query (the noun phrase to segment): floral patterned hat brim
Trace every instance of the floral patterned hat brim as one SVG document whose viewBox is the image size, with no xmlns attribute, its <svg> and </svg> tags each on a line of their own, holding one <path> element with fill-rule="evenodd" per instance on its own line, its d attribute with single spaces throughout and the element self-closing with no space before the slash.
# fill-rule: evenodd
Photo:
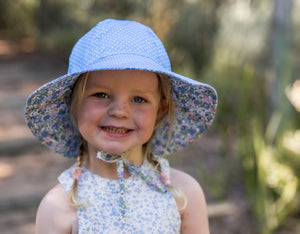
<svg viewBox="0 0 300 234">
<path fill-rule="evenodd" d="M 72 88 L 79 75 L 88 71 L 125 69 L 140 70 L 145 70 L 168 75 L 172 83 L 173 89 L 173 99 L 175 103 L 175 108 L 172 129 L 172 136 L 165 153 L 166 144 L 168 140 L 170 123 L 168 121 L 162 122 L 156 130 L 153 139 L 152 151 L 157 156 L 174 153 L 199 137 L 211 124 L 214 118 L 217 105 L 217 94 L 214 88 L 210 86 L 172 72 L 167 54 L 162 44 L 152 30 L 145 26 L 133 21 L 127 21 L 107 20 L 101 22 L 94 28 L 79 40 L 74 47 L 70 58 L 68 74 L 58 78 L 44 85 L 32 93 L 28 98 L 25 109 L 25 120 L 29 128 L 39 141 L 55 152 L 68 157 L 77 157 L 80 137 L 80 134 L 72 122 L 69 108 L 70 97 Z M 119 41 L 129 43 L 131 39 L 135 49 L 134 53 L 127 53 L 120 47 L 116 48 L 112 48 L 115 43 L 109 44 L 117 32 L 121 31 Z M 109 51 L 102 48 L 104 43 L 94 42 L 104 38 L 95 38 L 101 33 L 104 29 L 110 34 L 108 44 Z M 107 29 L 107 25 L 103 26 L 103 24 L 112 24 L 114 31 Z M 129 30 L 131 34 L 126 40 L 124 30 Z M 150 42 L 150 46 L 145 45 L 145 36 Z M 140 37 L 135 36 L 137 33 L 142 34 Z M 99 57 L 99 52 L 103 57 Z M 86 50 L 92 47 L 90 51 Z"/>
</svg>

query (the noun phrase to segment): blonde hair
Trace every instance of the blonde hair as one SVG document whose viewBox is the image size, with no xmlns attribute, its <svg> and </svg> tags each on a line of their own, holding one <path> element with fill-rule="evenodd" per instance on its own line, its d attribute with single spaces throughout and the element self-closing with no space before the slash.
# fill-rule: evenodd
<svg viewBox="0 0 300 234">
<path fill-rule="evenodd" d="M 172 125 L 174 113 L 174 102 L 172 98 L 172 86 L 170 80 L 168 76 L 164 74 L 157 74 L 158 79 L 159 83 L 159 90 L 161 95 L 160 108 L 160 114 L 157 120 L 156 119 L 155 130 L 164 120 L 168 119 L 170 128 L 169 130 L 167 143 L 165 147 L 164 154 L 167 151 L 168 145 L 172 135 Z M 70 108 L 72 121 L 74 126 L 77 126 L 77 118 L 78 110 L 83 98 L 89 72 L 81 74 L 74 85 L 72 90 Z M 152 164 L 159 174 L 162 172 L 161 164 L 160 163 L 153 154 L 151 150 L 153 138 L 155 131 L 154 131 L 151 137 L 143 146 L 143 152 L 148 161 Z M 176 200 L 183 201 L 183 206 L 178 209 L 183 210 L 187 204 L 186 196 L 181 189 L 171 184 L 166 184 L 172 194 Z M 72 187 L 69 194 L 69 201 L 71 205 L 75 207 L 79 207 L 83 206 L 83 202 L 76 200 L 77 190 L 77 180 L 74 180 Z M 82 137 L 81 139 L 77 161 L 77 166 L 82 168 L 83 164 L 84 156 L 87 152 L 87 143 Z M 162 158 L 165 156 L 163 154 Z"/>
<path fill-rule="evenodd" d="M 84 73 L 79 76 L 75 84 L 74 84 L 70 99 L 70 107 L 71 117 L 73 125 L 77 127 L 77 116 L 79 107 L 81 104 L 83 97 L 87 81 L 88 75 L 90 73 Z M 85 205 L 85 201 L 78 201 L 77 196 L 78 184 L 78 180 L 74 179 L 71 189 L 69 193 L 69 203 L 74 207 L 81 207 Z M 76 165 L 76 166 L 81 168 L 83 167 L 84 155 L 86 154 L 87 150 L 87 143 L 81 136 L 80 138 L 79 150 L 77 158 Z"/>
</svg>

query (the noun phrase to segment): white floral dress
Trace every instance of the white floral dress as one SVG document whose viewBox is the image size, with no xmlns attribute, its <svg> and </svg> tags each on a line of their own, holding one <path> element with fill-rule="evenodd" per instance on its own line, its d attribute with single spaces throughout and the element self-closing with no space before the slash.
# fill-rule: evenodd
<svg viewBox="0 0 300 234">
<path fill-rule="evenodd" d="M 126 193 L 120 186 L 119 180 L 112 180 L 101 177 L 84 168 L 81 176 L 78 182 L 78 199 L 82 200 L 86 199 L 86 206 L 77 208 L 78 224 L 79 233 L 107 233 L 111 234 L 116 233 L 137 233 L 141 234 L 160 233 L 180 233 L 181 221 L 180 215 L 174 198 L 168 189 L 161 191 L 145 181 L 145 178 L 139 174 L 130 172 L 131 176 L 123 181 Z M 59 176 L 59 182 L 63 185 L 67 192 L 69 192 L 73 182 L 73 178 L 71 174 L 72 167 L 64 172 Z M 159 175 L 154 172 L 152 164 L 145 160 L 140 168 L 148 175 L 158 179 Z M 161 160 L 162 171 L 169 176 L 169 165 L 166 159 Z"/>
</svg>

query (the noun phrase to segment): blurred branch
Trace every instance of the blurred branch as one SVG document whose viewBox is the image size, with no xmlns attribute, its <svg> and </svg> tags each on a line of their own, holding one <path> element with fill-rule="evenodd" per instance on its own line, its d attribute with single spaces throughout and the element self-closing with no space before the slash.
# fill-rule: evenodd
<svg viewBox="0 0 300 234">
<path fill-rule="evenodd" d="M 284 89 L 291 81 L 291 62 L 290 58 L 291 26 L 292 0 L 274 0 L 273 22 L 271 31 L 271 61 L 271 74 L 268 80 L 268 90 L 267 97 L 269 103 L 267 107 L 267 115 L 269 120 L 272 113 L 277 110 L 286 114 L 288 105 L 285 101 Z"/>
</svg>

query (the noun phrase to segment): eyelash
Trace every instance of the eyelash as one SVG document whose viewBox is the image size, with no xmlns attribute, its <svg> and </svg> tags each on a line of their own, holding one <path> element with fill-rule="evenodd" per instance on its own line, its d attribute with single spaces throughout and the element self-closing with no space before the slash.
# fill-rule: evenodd
<svg viewBox="0 0 300 234">
<path fill-rule="evenodd" d="M 148 101 L 146 100 L 147 99 L 137 96 L 133 98 L 133 102 L 140 104 L 142 103 L 146 103 Z M 98 92 L 100 93 L 96 93 L 92 96 L 94 96 L 98 98 L 104 98 L 106 99 L 110 97 L 111 96 L 104 92 Z"/>
<path fill-rule="evenodd" d="M 109 98 L 109 95 L 108 94 L 103 92 L 98 92 L 100 93 L 96 93 L 92 96 L 94 96 L 98 98 Z"/>
<path fill-rule="evenodd" d="M 139 97 L 134 97 L 133 100 L 134 102 L 139 103 L 146 103 L 146 99 L 143 98 L 138 96 Z"/>
</svg>

